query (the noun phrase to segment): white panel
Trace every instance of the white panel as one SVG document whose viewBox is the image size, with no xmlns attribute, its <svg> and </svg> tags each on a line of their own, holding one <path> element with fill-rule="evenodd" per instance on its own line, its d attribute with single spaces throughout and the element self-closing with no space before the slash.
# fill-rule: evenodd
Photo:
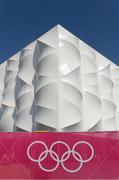
<svg viewBox="0 0 119 180">
<path fill-rule="evenodd" d="M 119 67 L 68 31 L 59 25 L 57 25 L 28 46 L 23 49 L 16 55 L 10 58 L 7 62 L 6 71 L 5 70 L 5 62 L 0 67 L 0 106 L 1 110 L 0 117 L 0 131 L 33 131 L 37 130 L 60 131 L 114 131 L 119 130 Z"/>
</svg>

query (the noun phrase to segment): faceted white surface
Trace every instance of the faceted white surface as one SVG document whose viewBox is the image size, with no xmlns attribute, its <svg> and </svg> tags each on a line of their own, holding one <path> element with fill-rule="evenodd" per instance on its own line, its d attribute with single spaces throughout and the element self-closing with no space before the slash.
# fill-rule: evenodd
<svg viewBox="0 0 119 180">
<path fill-rule="evenodd" d="M 58 25 L 52 29 L 9 59 L 4 63 L 0 65 L 0 103 L 1 101 L 0 110 L 0 131 L 33 131 L 37 130 L 60 131 L 105 131 L 114 131 L 119 130 L 119 67 L 110 61 L 102 55 L 75 36 L 59 25 Z"/>
</svg>

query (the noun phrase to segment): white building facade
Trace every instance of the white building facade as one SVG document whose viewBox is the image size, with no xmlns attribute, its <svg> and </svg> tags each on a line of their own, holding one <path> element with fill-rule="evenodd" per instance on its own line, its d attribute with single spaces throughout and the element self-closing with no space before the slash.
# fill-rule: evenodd
<svg viewBox="0 0 119 180">
<path fill-rule="evenodd" d="M 44 131 L 73 132 L 96 131 L 114 131 L 119 130 L 119 67 L 75 36 L 59 25 L 58 25 L 52 29 L 9 59 L 4 63 L 0 65 L 0 131 L 12 131 L 10 132 L 19 131 Z"/>
</svg>

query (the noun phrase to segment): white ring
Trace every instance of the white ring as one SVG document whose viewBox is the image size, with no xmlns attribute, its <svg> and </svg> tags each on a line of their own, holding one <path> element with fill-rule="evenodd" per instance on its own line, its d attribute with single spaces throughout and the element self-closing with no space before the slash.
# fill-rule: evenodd
<svg viewBox="0 0 119 180">
<path fill-rule="evenodd" d="M 52 154 L 52 151 L 54 150 L 52 150 L 55 145 L 58 144 L 62 144 L 66 146 L 68 150 L 69 151 L 65 151 L 69 153 L 67 153 L 68 155 L 63 159 L 64 163 L 69 157 L 71 152 L 70 148 L 66 142 L 60 141 L 56 141 L 53 143 L 52 144 L 50 148 L 50 154 L 53 160 L 57 161 Z"/>
<path fill-rule="evenodd" d="M 86 141 L 80 141 L 76 143 L 75 143 L 72 149 L 72 152 L 74 157 L 78 162 L 78 159 L 80 162 L 80 159 L 79 159 L 75 156 L 74 150 L 76 153 L 75 149 L 78 144 L 85 144 L 89 146 L 91 150 L 91 152 L 92 152 L 90 157 L 87 159 L 82 161 L 84 162 L 88 162 L 93 158 L 94 154 L 94 150 L 91 144 Z"/>
<path fill-rule="evenodd" d="M 35 159 L 31 157 L 30 152 L 30 148 L 35 144 L 41 144 L 45 147 L 46 151 L 46 152 L 43 158 L 41 159 L 44 160 L 47 156 L 48 152 L 48 148 L 46 144 L 44 142 L 40 141 L 36 141 L 32 142 L 28 147 L 27 150 L 27 154 L 30 160 L 34 162 L 38 162 L 38 159 Z"/>
<path fill-rule="evenodd" d="M 38 164 L 40 168 L 44 171 L 48 172 L 52 172 L 56 170 L 59 166 L 60 160 L 59 162 L 59 158 L 56 152 L 54 151 L 52 151 L 53 155 L 54 153 L 57 158 L 57 163 L 55 167 L 51 169 L 47 169 L 42 166 L 41 163 L 41 159 L 42 155 L 46 152 L 44 150 L 40 155 L 38 159 Z M 49 149 L 48 152 L 49 153 L 51 153 Z"/>
<path fill-rule="evenodd" d="M 63 157 L 68 153 L 66 152 L 64 153 L 61 159 L 61 163 L 64 170 L 68 172 L 73 173 L 77 172 L 82 168 L 83 162 L 81 155 L 77 152 L 75 150 L 75 153 L 79 156 L 81 160 L 80 159 L 80 164 L 77 169 L 71 170 L 67 168 L 66 167 L 64 164 L 63 160 L 62 162 Z M 72 152 L 72 154 L 73 154 L 73 153 Z M 79 162 L 79 161 L 78 160 L 78 162 Z"/>
<path fill-rule="evenodd" d="M 28 146 L 27 150 L 27 154 L 29 159 L 34 162 L 37 162 L 39 166 L 41 169 L 42 170 L 48 172 L 52 172 L 56 170 L 57 170 L 57 167 L 58 169 L 60 162 L 62 167 L 65 171 L 72 173 L 74 173 L 78 171 L 82 168 L 83 163 L 89 162 L 93 157 L 94 155 L 94 150 L 92 146 L 89 142 L 85 141 L 78 141 L 78 142 L 74 144 L 72 149 L 71 150 L 69 146 L 66 142 L 60 141 L 56 141 L 51 144 L 50 149 L 48 149 L 47 145 L 42 141 L 35 141 L 33 142 Z M 84 144 L 88 145 L 91 150 L 91 156 L 87 159 L 83 160 L 83 159 L 80 153 L 76 151 L 75 150 L 76 146 L 80 144 Z M 38 159 L 33 159 L 30 154 L 30 148 L 35 144 L 42 144 L 45 148 L 45 150 L 39 155 Z M 67 168 L 64 164 L 65 161 L 68 160 L 71 154 L 71 152 L 73 156 L 76 161 L 80 162 L 79 166 L 77 166 L 79 167 L 73 170 Z M 46 169 L 46 168 L 42 166 L 41 162 L 47 158 L 48 154 L 50 155 L 52 159 L 56 162 L 56 166 L 54 168 L 50 169 Z M 66 146 L 67 150 L 67 151 L 62 154 L 61 159 L 60 159 L 58 155 L 53 149 L 53 147 L 57 144 L 62 144 Z"/>
</svg>

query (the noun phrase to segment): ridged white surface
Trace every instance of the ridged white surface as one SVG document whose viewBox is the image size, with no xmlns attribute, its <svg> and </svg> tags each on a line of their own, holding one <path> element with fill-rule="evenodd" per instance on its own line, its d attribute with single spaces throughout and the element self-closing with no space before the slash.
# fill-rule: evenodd
<svg viewBox="0 0 119 180">
<path fill-rule="evenodd" d="M 12 58 L 8 59 L 5 71 L 4 86 L 3 95 L 1 105 L 1 114 L 0 119 L 1 117 L 0 126 L 0 131 L 13 131 L 14 129 L 13 125 L 14 123 L 13 114 L 15 106 L 15 99 L 14 95 L 16 80 L 17 73 L 18 69 L 19 59 L 19 53 L 15 55 Z"/>
<path fill-rule="evenodd" d="M 0 65 L 0 106 L 1 108 L 2 95 L 3 95 L 4 83 L 5 70 L 6 66 L 6 62 L 4 62 L 4 63 Z"/>
<path fill-rule="evenodd" d="M 16 98 L 15 117 L 15 131 L 19 131 L 23 130 L 28 131 L 32 131 L 32 106 L 34 95 L 34 89 L 32 84 L 33 82 L 34 75 L 33 58 L 33 54 L 35 46 L 35 43 L 32 43 L 21 51 L 20 61 L 19 65 L 19 69 L 17 77 L 16 90 Z"/>
<path fill-rule="evenodd" d="M 58 25 L 39 38 L 34 42 L 20 51 L 19 65 L 18 70 L 14 65 L 10 65 L 12 73 L 15 71 L 14 75 L 8 75 L 8 70 L 6 67 L 5 80 L 1 79 L 0 90 L 4 89 L 2 104 L 2 109 L 5 109 L 5 113 L 1 112 L 1 122 L 4 122 L 2 127 L 0 122 L 0 129 L 5 131 L 9 130 L 12 131 L 11 125 L 14 120 L 14 131 L 29 131 L 38 130 L 61 131 L 112 131 L 119 130 L 119 67 L 113 63 L 89 46 L 69 32 L 62 27 Z M 13 113 L 10 123 L 6 124 L 8 121 L 8 115 L 10 118 Z M 10 94 L 14 92 L 14 98 L 12 94 Z"/>
</svg>

